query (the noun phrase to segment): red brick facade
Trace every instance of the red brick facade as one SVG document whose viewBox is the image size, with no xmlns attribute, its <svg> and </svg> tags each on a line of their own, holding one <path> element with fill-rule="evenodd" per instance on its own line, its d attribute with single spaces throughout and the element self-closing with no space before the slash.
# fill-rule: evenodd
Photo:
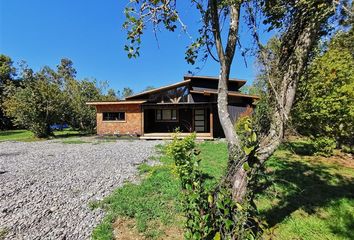
<svg viewBox="0 0 354 240">
<path fill-rule="evenodd" d="M 118 105 L 96 105 L 97 115 L 97 134 L 101 135 L 112 134 L 119 134 L 126 135 L 124 134 L 142 135 L 142 119 L 141 104 L 122 104 Z M 103 112 L 125 112 L 125 121 L 103 121 Z"/>
</svg>

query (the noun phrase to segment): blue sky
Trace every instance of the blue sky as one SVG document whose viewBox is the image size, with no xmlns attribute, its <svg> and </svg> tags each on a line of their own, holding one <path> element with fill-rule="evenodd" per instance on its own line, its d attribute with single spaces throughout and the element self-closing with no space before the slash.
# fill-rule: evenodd
<svg viewBox="0 0 354 240">
<path fill-rule="evenodd" d="M 100 81 L 108 81 L 109 85 L 116 90 L 129 86 L 137 92 L 148 86 L 160 86 L 180 81 L 189 70 L 195 70 L 193 66 L 187 64 L 184 59 L 184 52 L 190 40 L 185 34 L 179 31 L 172 33 L 162 31 L 158 34 L 159 42 L 158 45 L 151 30 L 145 32 L 140 58 L 131 60 L 127 58 L 126 53 L 123 49 L 126 39 L 125 31 L 121 28 L 124 21 L 123 10 L 129 0 L 73 0 L 48 1 L 38 0 L 0 0 L 0 53 L 10 56 L 16 64 L 19 60 L 26 60 L 28 65 L 36 71 L 46 64 L 54 68 L 64 57 L 71 58 L 78 73 L 78 78 L 95 78 Z M 256 71 L 252 57 L 248 57 L 248 68 L 244 63 L 244 59 L 238 54 L 235 58 L 230 76 L 248 80 L 250 84 L 255 77 Z M 198 15 L 187 1 L 179 1 L 182 20 L 187 24 L 192 35 L 196 31 L 199 19 Z M 217 62 L 210 60 L 197 75 L 217 76 L 219 72 L 219 67 Z M 241 37 L 246 45 L 250 43 L 250 38 L 246 27 L 242 27 Z M 269 34 L 264 34 L 266 40 Z"/>
</svg>

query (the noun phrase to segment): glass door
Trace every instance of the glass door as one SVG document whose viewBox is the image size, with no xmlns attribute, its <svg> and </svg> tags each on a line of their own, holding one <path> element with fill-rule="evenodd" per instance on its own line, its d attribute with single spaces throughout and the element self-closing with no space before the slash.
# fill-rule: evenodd
<svg viewBox="0 0 354 240">
<path fill-rule="evenodd" d="M 205 132 L 205 109 L 195 109 L 194 112 L 194 123 L 195 131 L 198 132 Z"/>
</svg>

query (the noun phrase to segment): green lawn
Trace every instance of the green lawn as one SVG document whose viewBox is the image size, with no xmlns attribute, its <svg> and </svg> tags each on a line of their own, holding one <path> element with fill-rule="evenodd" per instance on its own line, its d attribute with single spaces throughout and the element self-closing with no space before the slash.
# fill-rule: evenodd
<svg viewBox="0 0 354 240">
<path fill-rule="evenodd" d="M 277 151 L 267 163 L 267 172 L 268 180 L 265 184 L 265 189 L 256 200 L 261 216 L 268 221 L 270 230 L 264 236 L 275 239 L 354 239 L 354 182 L 354 170 L 351 166 L 347 167 L 340 163 L 330 162 L 333 160 L 319 157 L 299 155 L 294 153 L 294 146 L 285 145 Z M 127 183 L 124 187 L 120 188 L 101 202 L 92 202 L 91 207 L 103 207 L 107 213 L 106 217 L 103 221 L 93 232 L 93 239 L 113 239 L 112 228 L 116 219 L 129 222 L 127 230 L 134 233 L 136 238 L 126 238 L 130 239 L 141 239 L 141 235 L 151 239 L 182 239 L 183 218 L 179 206 L 180 189 L 178 180 L 172 160 L 162 154 L 161 160 L 162 164 L 153 168 L 144 164 L 139 167 L 142 178 L 140 184 Z M 221 177 L 226 165 L 226 144 L 218 142 L 204 142 L 200 144 L 202 161 L 201 165 L 210 187 Z M 175 231 L 175 238 L 171 237 L 171 228 Z M 160 146 L 160 150 L 164 148 Z"/>
<path fill-rule="evenodd" d="M 5 131 L 0 131 L 0 142 L 3 141 L 34 141 L 43 140 L 34 137 L 33 133 L 27 130 L 7 130 Z M 54 136 L 54 138 L 61 138 L 76 137 L 86 135 L 77 131 L 69 129 L 64 129 L 66 130 L 59 131 L 55 131 L 53 132 Z"/>
<path fill-rule="evenodd" d="M 267 221 L 274 235 L 274 239 L 339 239 L 354 239 L 354 168 L 350 163 L 354 159 L 345 155 L 336 156 L 329 158 L 302 155 L 298 155 L 292 152 L 291 149 L 299 154 L 304 154 L 299 149 L 284 147 L 277 150 L 268 162 L 267 165 L 269 180 L 271 184 L 258 198 L 257 204 L 261 214 Z"/>
</svg>

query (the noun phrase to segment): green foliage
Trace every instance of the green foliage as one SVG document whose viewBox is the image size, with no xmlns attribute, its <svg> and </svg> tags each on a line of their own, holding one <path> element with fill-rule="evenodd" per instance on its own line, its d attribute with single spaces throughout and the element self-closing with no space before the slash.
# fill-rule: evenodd
<svg viewBox="0 0 354 240">
<path fill-rule="evenodd" d="M 246 155 L 250 155 L 252 151 L 256 149 L 258 141 L 256 132 L 253 129 L 252 118 L 248 116 L 242 116 L 236 121 L 235 125 L 235 129 L 240 139 L 243 146 L 242 147 Z"/>
<path fill-rule="evenodd" d="M 203 185 L 202 174 L 199 167 L 200 158 L 198 159 L 199 152 L 196 148 L 195 137 L 195 133 L 181 140 L 178 139 L 177 132 L 171 144 L 168 145 L 167 152 L 174 160 L 181 183 L 183 194 L 183 209 L 186 219 L 186 226 L 185 239 L 205 239 L 210 238 L 210 234 L 215 234 L 212 225 L 211 216 L 209 212 L 208 194 L 206 192 Z"/>
<path fill-rule="evenodd" d="M 96 100 L 105 99 L 106 97 L 101 95 L 101 90 L 96 86 L 96 82 L 87 80 L 78 81 L 73 79 L 71 79 L 66 82 L 64 90 L 65 99 L 67 104 L 67 108 L 65 112 L 66 116 L 66 121 L 74 128 L 84 131 L 92 132 L 96 124 L 96 116 L 95 109 L 90 107 L 86 105 L 86 102 Z"/>
<path fill-rule="evenodd" d="M 318 155 L 327 156 L 327 157 L 332 155 L 334 150 L 336 146 L 336 141 L 333 139 L 326 137 L 319 137 L 312 140 L 312 141 L 314 148 L 315 154 Z"/>
<path fill-rule="evenodd" d="M 80 81 L 76 79 L 76 72 L 70 59 L 62 59 L 56 70 L 45 67 L 36 73 L 24 66 L 19 80 L 13 81 L 7 81 L 6 87 L 0 86 L 3 93 L 0 103 L 0 118 L 3 110 L 9 118 L 10 116 L 15 125 L 29 129 L 38 137 L 48 137 L 51 133 L 50 125 L 58 123 L 67 123 L 72 127 L 81 131 L 89 132 L 93 132 L 96 122 L 95 109 L 85 105 L 88 101 L 109 99 L 113 96 L 103 96 L 101 87 L 97 87 L 97 82 L 85 79 Z M 8 77 L 14 74 L 14 72 L 5 72 L 11 70 L 11 62 L 7 62 L 1 71 L 3 75 Z"/>
<path fill-rule="evenodd" d="M 333 161 L 319 161 L 317 156 L 303 156 L 302 152 L 307 146 L 305 141 L 289 143 L 276 151 L 266 164 L 268 181 L 261 181 L 263 191 L 257 195 L 256 203 L 262 217 L 266 218 L 269 224 L 270 231 L 264 234 L 264 238 L 277 240 L 302 238 L 303 239 L 328 239 L 341 240 L 353 238 L 352 228 L 354 220 L 354 203 L 352 191 L 353 185 L 351 180 L 354 176 L 354 169 L 339 165 Z M 181 182 L 176 177 L 172 159 L 166 156 L 164 150 L 161 159 L 163 165 L 149 166 L 145 164 L 139 168 L 145 178 L 137 185 L 133 184 L 127 184 L 123 186 L 126 190 L 115 192 L 102 202 L 89 203 L 91 207 L 101 206 L 107 210 L 106 218 L 94 231 L 94 239 L 113 239 L 112 224 L 118 217 L 126 217 L 124 213 L 136 210 L 141 214 L 132 214 L 134 218 L 147 215 L 145 224 L 147 227 L 145 231 L 141 227 L 144 236 L 148 237 L 152 228 L 159 229 L 153 223 L 160 218 L 151 217 L 154 212 L 167 211 L 169 220 L 166 225 L 167 229 L 172 223 L 175 227 L 182 228 L 183 223 L 179 220 L 183 206 L 179 206 Z M 216 183 L 222 176 L 227 164 L 227 145 L 223 142 L 208 142 L 197 144 L 201 151 L 198 156 L 202 159 L 200 166 L 209 189 L 213 189 Z M 157 201 L 155 209 L 144 208 L 144 202 L 148 202 L 147 206 L 152 206 L 151 201 Z M 162 229 L 158 237 L 149 237 L 153 239 L 166 239 Z M 214 239 L 222 238 L 219 232 Z M 148 178 L 154 178 L 155 180 L 144 181 Z M 113 208 L 113 204 L 122 207 Z M 167 205 L 164 199 L 169 199 Z M 130 206 L 131 201 L 135 202 Z M 136 190 L 137 188 L 146 190 Z"/>
<path fill-rule="evenodd" d="M 34 80 L 23 82 L 20 88 L 15 89 L 12 95 L 8 95 L 4 102 L 4 109 L 7 115 L 13 118 L 15 124 L 26 127 L 34 133 L 36 137 L 47 137 L 51 134 L 50 125 L 55 123 L 62 122 L 62 115 L 60 111 L 64 108 L 64 97 L 61 91 L 60 85 L 55 78 L 55 72 L 46 66 L 39 72 L 34 75 Z"/>
<path fill-rule="evenodd" d="M 90 207 L 102 207 L 108 211 L 107 216 L 104 220 L 94 231 L 94 239 L 112 239 L 112 223 L 119 217 L 131 217 L 135 219 L 136 224 L 139 224 L 138 229 L 146 237 L 154 239 L 161 239 L 155 236 L 151 236 L 153 231 L 160 231 L 159 235 L 163 235 L 164 228 L 173 225 L 179 228 L 182 228 L 181 211 L 184 208 L 180 204 L 181 197 L 180 182 L 176 176 L 176 169 L 172 159 L 166 155 L 166 145 L 157 145 L 158 152 L 163 154 L 159 156 L 160 164 L 152 167 L 146 164 L 139 165 L 139 172 L 143 175 L 143 179 L 138 185 L 132 184 L 127 184 L 102 201 L 90 203 Z M 203 176 L 209 176 L 204 180 L 208 189 L 212 189 L 220 178 L 225 169 L 227 160 L 227 149 L 225 143 L 204 142 L 198 145 L 201 150 L 200 156 L 204 159 L 200 166 L 203 171 Z M 156 222 L 161 223 L 164 227 L 160 228 L 156 226 Z"/>
<path fill-rule="evenodd" d="M 276 151 L 266 164 L 268 174 L 264 177 L 268 179 L 262 182 L 263 186 L 263 190 L 258 196 L 256 200 L 260 215 L 266 218 L 271 230 L 265 235 L 265 239 L 273 239 L 277 240 L 290 239 L 329 239 L 338 240 L 353 239 L 354 209 L 353 181 L 354 175 L 354 170 L 350 165 L 351 157 L 343 158 L 341 154 L 341 163 L 334 160 L 339 156 L 334 156 L 330 158 L 326 158 L 315 156 L 308 156 L 302 154 L 305 141 L 301 140 L 295 142 L 291 142 Z M 289 148 L 290 145 L 295 147 L 299 150 L 294 154 L 294 147 Z M 345 164 L 346 160 L 349 165 Z"/>
<path fill-rule="evenodd" d="M 189 136 L 180 140 L 177 132 L 172 143 L 167 146 L 167 152 L 174 160 L 180 178 L 182 190 L 182 206 L 186 220 L 185 226 L 186 230 L 185 235 L 185 239 L 235 239 L 236 235 L 238 239 L 254 239 L 258 238 L 261 231 L 257 231 L 248 223 L 252 222 L 252 225 L 256 226 L 255 222 L 259 222 L 250 211 L 249 201 L 245 201 L 241 204 L 234 201 L 230 189 L 226 187 L 219 185 L 214 189 L 208 189 L 200 167 L 199 151 L 196 147 L 195 138 L 195 133 Z M 256 140 L 256 135 L 251 133 L 248 139 L 251 144 Z M 249 133 L 248 119 L 244 125 L 245 131 Z M 247 151 L 247 145 L 243 147 Z"/>
<path fill-rule="evenodd" d="M 293 115 L 294 122 L 299 132 L 303 134 L 314 138 L 321 137 L 326 137 L 335 139 L 340 145 L 343 144 L 353 146 L 354 124 L 354 50 L 352 43 L 354 36 L 354 32 L 352 28 L 348 33 L 340 32 L 332 39 L 327 50 L 315 58 L 308 68 L 307 73 L 300 81 L 296 98 L 297 98 Z"/>
<path fill-rule="evenodd" d="M 107 100 L 114 101 L 118 100 L 118 98 L 117 94 L 114 89 L 109 89 L 107 92 Z"/>
<path fill-rule="evenodd" d="M 11 58 L 5 55 L 1 54 L 0 55 L 0 88 L 4 83 L 5 85 L 6 81 L 11 80 L 16 73 L 16 69 L 13 65 L 13 62 Z"/>
<path fill-rule="evenodd" d="M 134 92 L 131 88 L 127 87 L 125 87 L 124 89 L 123 87 L 122 94 L 122 99 L 123 99 L 130 96 L 134 94 Z"/>
<path fill-rule="evenodd" d="M 11 120 L 6 116 L 4 114 L 3 106 L 2 106 L 5 96 L 5 89 L 8 85 L 13 83 L 14 79 L 15 74 L 16 76 L 16 69 L 13 65 L 13 63 L 10 57 L 6 56 L 7 55 L 0 54 L 0 129 L 2 130 L 11 128 L 12 126 Z"/>
</svg>

